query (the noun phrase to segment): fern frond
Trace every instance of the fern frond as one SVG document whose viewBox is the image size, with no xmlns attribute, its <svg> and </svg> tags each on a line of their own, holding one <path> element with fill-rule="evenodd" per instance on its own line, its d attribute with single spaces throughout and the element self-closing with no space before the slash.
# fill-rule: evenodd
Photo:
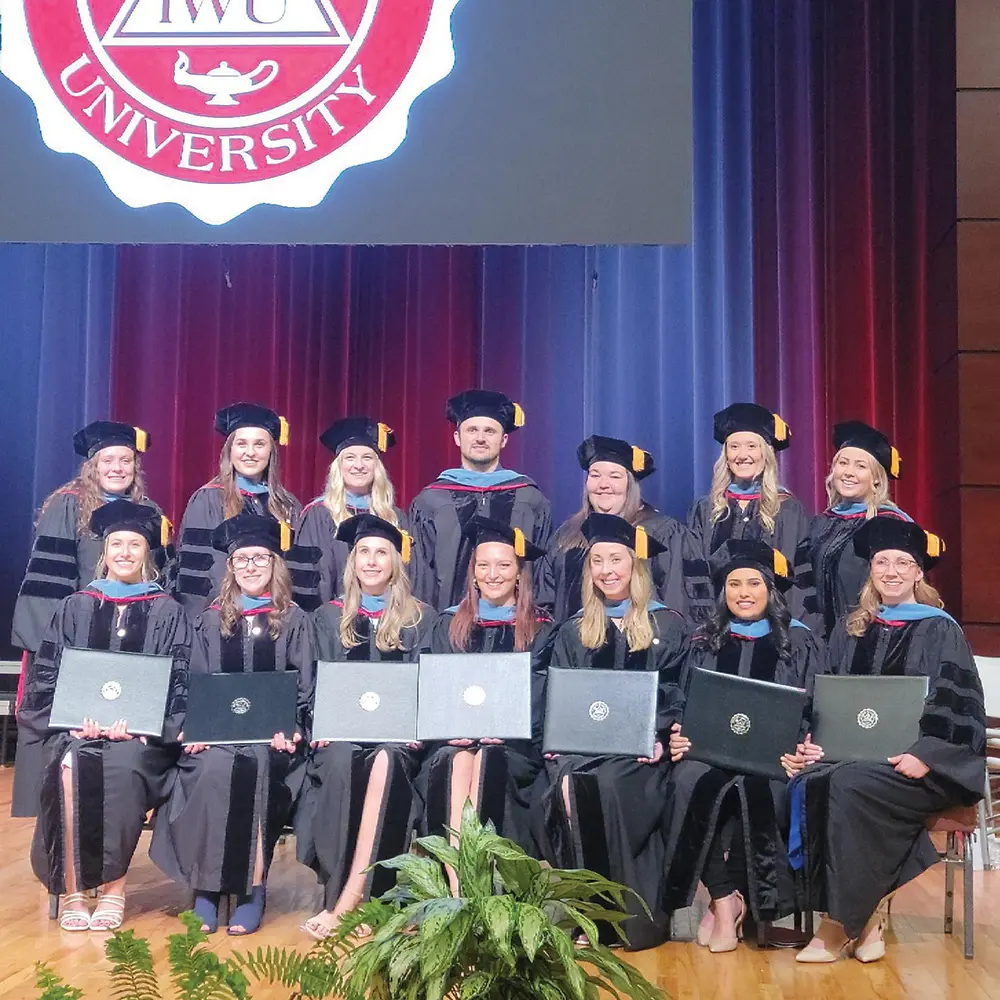
<svg viewBox="0 0 1000 1000">
<path fill-rule="evenodd" d="M 37 1000 L 82 1000 L 83 996 L 82 990 L 70 986 L 47 965 L 43 963 L 35 963 L 36 978 L 35 985 L 39 992 Z"/>
</svg>

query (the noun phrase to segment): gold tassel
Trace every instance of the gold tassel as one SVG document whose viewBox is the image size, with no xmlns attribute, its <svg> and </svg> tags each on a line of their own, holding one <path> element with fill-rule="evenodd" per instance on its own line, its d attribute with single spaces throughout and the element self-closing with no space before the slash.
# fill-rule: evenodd
<svg viewBox="0 0 1000 1000">
<path fill-rule="evenodd" d="M 938 536 L 930 532 L 926 532 L 927 540 L 927 555 L 931 558 L 938 559 L 946 550 L 945 542 Z"/>
<path fill-rule="evenodd" d="M 523 427 L 525 423 L 525 416 L 524 411 L 518 403 L 514 403 L 514 427 L 519 428 Z"/>
<path fill-rule="evenodd" d="M 776 575 L 786 579 L 790 576 L 788 561 L 784 554 L 778 549 L 773 549 L 773 567 Z"/>
<path fill-rule="evenodd" d="M 411 556 L 412 538 L 410 534 L 405 530 L 401 530 L 402 541 L 401 550 L 401 559 L 404 564 L 409 564 Z"/>
<path fill-rule="evenodd" d="M 292 534 L 290 525 L 284 521 L 279 521 L 280 531 L 280 535 L 279 546 L 282 552 L 287 552 L 291 549 Z"/>
<path fill-rule="evenodd" d="M 890 475 L 894 478 L 899 478 L 900 470 L 901 461 L 899 453 L 895 447 L 891 447 L 891 452 Z"/>
<path fill-rule="evenodd" d="M 788 438 L 790 433 L 788 426 L 785 422 L 776 412 L 774 415 L 774 437 L 776 442 L 785 442 Z"/>
<path fill-rule="evenodd" d="M 643 559 L 648 559 L 648 536 L 644 528 L 640 526 L 636 526 L 635 531 L 635 549 L 637 557 Z"/>
<path fill-rule="evenodd" d="M 279 433 L 278 444 L 281 446 L 287 446 L 289 442 L 289 425 L 285 417 L 279 415 Z"/>
<path fill-rule="evenodd" d="M 523 532 L 520 528 L 514 527 L 514 547 L 515 553 L 518 557 L 524 559 L 526 552 L 526 539 Z"/>
<path fill-rule="evenodd" d="M 136 442 L 135 447 L 136 452 L 143 453 L 147 450 L 148 444 L 148 435 L 146 431 L 138 427 L 134 427 L 135 439 Z"/>
<path fill-rule="evenodd" d="M 170 533 L 172 525 L 166 516 L 161 515 L 160 532 L 160 546 L 166 548 L 169 543 Z"/>
<path fill-rule="evenodd" d="M 641 472 L 645 470 L 645 452 L 640 448 L 636 446 L 632 446 L 632 472 Z"/>
<path fill-rule="evenodd" d="M 378 432 L 377 447 L 379 451 L 385 453 L 388 448 L 388 436 L 392 433 L 392 429 L 387 424 L 379 422 L 378 425 Z"/>
</svg>

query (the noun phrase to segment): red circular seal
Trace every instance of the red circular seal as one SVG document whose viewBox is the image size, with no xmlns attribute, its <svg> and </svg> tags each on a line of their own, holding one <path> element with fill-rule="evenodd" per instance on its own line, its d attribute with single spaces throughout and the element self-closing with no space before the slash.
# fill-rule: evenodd
<svg viewBox="0 0 1000 1000">
<path fill-rule="evenodd" d="M 408 109 L 417 95 L 449 72 L 454 62 L 449 19 L 458 0 L 76 0 L 61 6 L 45 0 L 21 0 L 5 23 L 5 44 L 0 69 L 34 99 L 45 140 L 51 148 L 84 154 L 98 166 L 112 190 L 132 206 L 175 200 L 207 222 L 222 223 L 259 202 L 297 206 L 317 204 L 343 169 L 390 155 L 405 137 Z"/>
</svg>

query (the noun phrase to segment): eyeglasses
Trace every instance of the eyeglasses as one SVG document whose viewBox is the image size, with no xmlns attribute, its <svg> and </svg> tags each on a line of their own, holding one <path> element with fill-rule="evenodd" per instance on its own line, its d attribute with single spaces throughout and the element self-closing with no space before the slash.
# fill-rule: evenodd
<svg viewBox="0 0 1000 1000">
<path fill-rule="evenodd" d="M 871 564 L 872 571 L 876 573 L 883 574 L 887 572 L 891 569 L 900 574 L 904 574 L 912 570 L 917 565 L 915 561 L 911 559 L 899 559 L 891 560 L 882 556 L 873 560 Z"/>
<path fill-rule="evenodd" d="M 245 570 L 251 563 L 258 568 L 266 568 L 274 558 L 273 554 L 258 553 L 251 557 L 243 555 L 237 556 L 233 556 L 229 559 L 234 570 Z"/>
</svg>

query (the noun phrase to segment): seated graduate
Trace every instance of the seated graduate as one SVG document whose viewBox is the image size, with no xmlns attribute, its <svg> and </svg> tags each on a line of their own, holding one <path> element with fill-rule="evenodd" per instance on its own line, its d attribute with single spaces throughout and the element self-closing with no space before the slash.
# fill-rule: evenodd
<svg viewBox="0 0 1000 1000">
<path fill-rule="evenodd" d="M 885 763 L 855 762 L 808 767 L 800 780 L 805 787 L 804 864 L 809 876 L 811 902 L 828 911 L 809 946 L 796 956 L 800 962 L 831 962 L 850 954 L 864 963 L 882 958 L 885 952 L 883 933 L 886 896 L 938 860 L 924 828 L 927 818 L 951 807 L 975 804 L 984 793 L 985 713 L 982 689 L 974 658 L 960 626 L 944 611 L 939 594 L 923 577 L 945 549 L 941 540 L 913 523 L 880 515 L 866 522 L 853 539 L 857 554 L 870 562 L 870 576 L 862 588 L 859 606 L 839 621 L 830 640 L 826 665 L 834 674 L 927 676 L 929 684 L 916 743 Z M 813 748 L 813 757 L 821 756 L 821 748 Z"/>
<path fill-rule="evenodd" d="M 669 764 L 662 752 L 672 723 L 680 719 L 680 675 L 686 631 L 683 617 L 653 600 L 649 560 L 663 550 L 659 542 L 620 517 L 594 512 L 580 526 L 588 542 L 587 562 L 582 584 L 583 610 L 559 628 L 550 665 L 581 669 L 659 671 L 660 685 L 655 753 L 652 759 L 607 755 L 596 756 L 568 755 L 549 756 L 546 767 L 550 784 L 542 799 L 546 858 L 556 866 L 589 868 L 630 887 L 645 901 L 653 915 L 649 918 L 634 899 L 629 901 L 630 918 L 624 923 L 630 948 L 638 950 L 659 945 L 669 934 L 669 917 L 661 907 L 664 866 L 662 822 Z"/>
<path fill-rule="evenodd" d="M 46 760 L 39 790 L 39 811 L 31 853 L 32 869 L 50 893 L 65 894 L 60 927 L 70 931 L 113 930 L 121 925 L 124 916 L 126 875 L 148 812 L 162 804 L 167 794 L 179 748 L 176 741 L 185 706 L 191 629 L 183 610 L 157 583 L 152 551 L 160 547 L 169 525 L 156 509 L 123 499 L 101 505 L 91 516 L 90 529 L 105 540 L 92 583 L 60 604 L 26 675 L 19 721 L 45 744 Z M 92 720 L 82 720 L 82 729 L 69 732 L 49 730 L 49 718 L 63 651 L 68 647 L 170 656 L 174 661 L 161 739 L 131 736 L 126 718 L 103 730 Z M 90 915 L 85 891 L 100 888 L 96 909 Z"/>
<path fill-rule="evenodd" d="M 438 611 L 457 604 L 464 598 L 472 543 L 460 529 L 475 514 L 516 526 L 541 549 L 547 546 L 551 529 L 551 509 L 548 501 L 531 478 L 500 466 L 500 457 L 510 434 L 524 426 L 524 410 L 502 393 L 488 390 L 470 389 L 447 400 L 446 418 L 455 425 L 453 439 L 461 454 L 461 467 L 445 470 L 413 499 L 408 513 L 415 544 L 413 574 L 414 592 Z"/>
<path fill-rule="evenodd" d="M 299 501 L 281 484 L 279 447 L 288 444 L 288 423 L 271 409 L 251 403 L 236 403 L 217 411 L 215 429 L 226 438 L 220 453 L 218 475 L 194 492 L 189 500 L 182 519 L 178 542 L 177 598 L 192 617 L 201 613 L 218 593 L 227 565 L 225 557 L 213 547 L 213 531 L 225 520 L 243 513 L 272 517 L 293 525 L 302 509 Z"/>
<path fill-rule="evenodd" d="M 776 453 L 790 445 L 791 432 L 780 416 L 755 403 L 735 403 L 714 415 L 714 439 L 723 446 L 714 467 L 710 493 L 696 501 L 689 510 L 687 521 L 703 560 L 707 560 L 728 540 L 755 539 L 781 551 L 795 571 L 796 553 L 809 528 L 809 520 L 801 503 L 779 483 Z M 696 580 L 692 574 L 692 584 L 699 597 L 711 599 L 711 579 Z M 800 610 L 801 598 L 795 588 L 787 595 L 793 612 Z"/>
<path fill-rule="evenodd" d="M 297 783 L 304 768 L 304 743 L 310 725 L 314 665 L 308 616 L 291 601 L 290 578 L 282 556 L 291 541 L 287 524 L 245 512 L 223 522 L 213 533 L 213 546 L 228 557 L 218 598 L 194 621 L 191 672 L 228 673 L 294 670 L 298 672 L 297 733 L 275 733 L 270 745 L 186 745 L 177 765 L 177 776 L 167 804 L 157 817 L 149 856 L 169 877 L 190 887 L 195 893 L 194 911 L 202 918 L 202 929 L 210 934 L 218 928 L 218 906 L 221 893 L 237 896 L 237 905 L 229 917 L 229 935 L 251 934 L 259 928 L 266 902 L 266 880 L 275 845 L 286 822 Z"/>
<path fill-rule="evenodd" d="M 324 742 L 313 742 L 301 796 L 296 808 L 295 825 L 298 860 L 315 870 L 324 889 L 324 909 L 303 924 L 303 930 L 320 939 L 333 932 L 343 914 L 365 900 L 390 888 L 395 876 L 382 868 L 368 870 L 376 862 L 404 853 L 408 848 L 414 808 L 413 782 L 419 762 L 419 745 Z M 336 538 L 351 549 L 344 572 L 342 596 L 321 606 L 312 616 L 317 660 L 329 662 L 377 662 L 414 662 L 427 644 L 436 613 L 413 597 L 406 568 L 411 546 L 410 537 L 392 523 L 364 512 L 341 523 Z"/>
<path fill-rule="evenodd" d="M 436 653 L 489 653 L 530 652 L 532 661 L 532 740 L 503 740 L 472 734 L 430 747 L 419 778 L 424 807 L 422 826 L 424 833 L 443 835 L 445 827 L 460 829 L 463 805 L 470 800 L 484 823 L 491 820 L 499 834 L 520 844 L 529 854 L 538 855 L 531 819 L 532 789 L 542 767 L 541 747 L 543 731 L 546 675 L 556 630 L 550 619 L 533 605 L 531 564 L 544 554 L 517 528 L 486 518 L 474 517 L 462 528 L 472 547 L 465 594 L 460 604 L 443 612 L 433 628 L 430 650 Z"/>
<path fill-rule="evenodd" d="M 329 466 L 325 492 L 304 507 L 296 531 L 295 544 L 288 557 L 295 601 L 305 610 L 311 611 L 339 596 L 349 546 L 336 538 L 337 527 L 349 518 L 362 513 L 370 513 L 404 530 L 407 525 L 405 514 L 395 505 L 395 492 L 381 457 L 397 442 L 392 428 L 366 417 L 349 417 L 335 422 L 320 437 L 320 442 L 335 455 Z"/>
<path fill-rule="evenodd" d="M 642 499 L 640 482 L 655 471 L 653 455 L 623 440 L 593 434 L 576 449 L 579 465 L 587 472 L 582 508 L 557 529 L 535 574 L 536 601 L 560 623 L 573 616 L 581 608 L 581 581 L 583 577 L 587 543 L 580 529 L 584 520 L 593 511 L 620 516 L 631 524 L 640 524 L 664 546 L 664 551 L 650 562 L 654 585 L 661 600 L 672 609 L 687 615 L 692 598 L 686 587 L 685 567 L 697 558 L 691 536 L 686 527 L 674 518 L 662 514 Z"/>
<path fill-rule="evenodd" d="M 787 782 L 740 774 L 684 758 L 691 746 L 680 724 L 674 724 L 668 744 L 672 761 L 670 809 L 668 821 L 666 906 L 670 910 L 692 905 L 699 880 L 707 887 L 712 902 L 698 930 L 697 943 L 715 953 L 735 950 L 748 906 L 756 921 L 771 921 L 793 912 L 796 900 L 787 852 L 786 795 Z M 715 555 L 712 564 L 717 600 L 716 613 L 691 636 L 685 661 L 685 689 L 696 667 L 811 690 L 814 675 L 822 670 L 821 650 L 807 627 L 792 619 L 782 595 L 792 584 L 783 553 L 755 540 L 730 540 Z M 797 736 L 779 761 L 790 778 L 805 766 Z"/>
<path fill-rule="evenodd" d="M 90 529 L 91 515 L 103 504 L 116 499 L 126 499 L 160 509 L 146 497 L 141 458 L 149 444 L 148 434 L 140 428 L 113 421 L 96 421 L 77 431 L 73 438 L 74 451 L 83 459 L 75 478 L 52 492 L 41 506 L 27 570 L 19 590 L 13 613 L 12 645 L 24 651 L 24 664 L 35 654 L 60 602 L 94 578 L 96 565 L 103 551 L 103 540 Z M 32 816 L 36 815 L 38 782 L 42 762 L 38 747 L 24 727 L 19 732 L 12 810 L 12 816 Z M 154 558 L 162 585 L 169 591 L 173 549 L 168 542 L 155 550 Z"/>
<path fill-rule="evenodd" d="M 829 508 L 812 519 L 807 536 L 800 547 L 796 584 L 804 596 L 804 621 L 819 636 L 827 640 L 839 619 L 857 604 L 862 587 L 868 576 L 868 562 L 857 555 L 853 545 L 854 537 L 867 521 L 879 515 L 896 517 L 906 521 L 913 520 L 890 500 L 889 481 L 899 479 L 900 456 L 883 433 L 860 421 L 851 421 L 834 426 L 833 443 L 836 450 L 826 482 Z"/>
</svg>

